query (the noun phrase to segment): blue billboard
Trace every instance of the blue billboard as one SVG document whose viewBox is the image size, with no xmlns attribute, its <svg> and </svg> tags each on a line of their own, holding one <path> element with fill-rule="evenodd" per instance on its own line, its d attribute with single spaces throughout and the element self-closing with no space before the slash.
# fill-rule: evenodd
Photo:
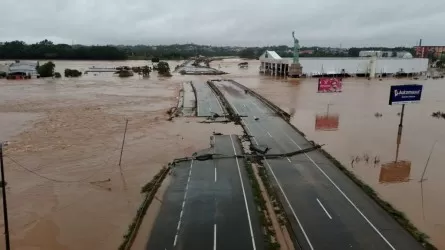
<svg viewBox="0 0 445 250">
<path fill-rule="evenodd" d="M 408 85 L 395 85 L 391 86 L 390 90 L 389 105 L 396 104 L 416 103 L 420 101 L 423 87 L 422 85 L 412 84 Z"/>
</svg>

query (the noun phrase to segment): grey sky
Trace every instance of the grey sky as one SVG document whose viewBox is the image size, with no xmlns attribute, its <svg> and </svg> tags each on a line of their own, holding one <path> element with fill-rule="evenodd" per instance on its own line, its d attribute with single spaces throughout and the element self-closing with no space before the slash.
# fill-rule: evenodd
<svg viewBox="0 0 445 250">
<path fill-rule="evenodd" d="M 292 41 L 291 32 L 295 31 L 303 46 L 315 45 L 339 47 L 383 45 L 384 46 L 413 46 L 423 37 L 425 45 L 445 45 L 445 0 L 426 0 L 422 1 L 404 0 L 375 0 L 371 1 L 353 0 L 223 0 L 216 1 L 210 0 L 131 0 L 0 0 L 0 41 L 21 40 L 32 42 L 48 39 L 55 42 L 89 44 L 165 44 L 193 42 L 199 44 L 256 46 L 286 44 L 290 45 Z"/>
</svg>

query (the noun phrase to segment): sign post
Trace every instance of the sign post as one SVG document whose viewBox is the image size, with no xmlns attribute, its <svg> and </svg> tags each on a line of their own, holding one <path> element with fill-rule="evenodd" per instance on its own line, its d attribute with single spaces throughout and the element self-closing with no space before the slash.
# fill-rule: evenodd
<svg viewBox="0 0 445 250">
<path fill-rule="evenodd" d="M 1 180 L 1 184 L 3 203 L 3 213 L 5 232 L 4 230 L 5 240 L 5 244 L 6 250 L 10 250 L 9 230 L 8 221 L 8 212 L 7 208 L 6 191 L 6 182 L 4 174 L 3 152 L 3 147 L 4 143 L 0 142 L 0 164 Z"/>
<path fill-rule="evenodd" d="M 401 142 L 402 133 L 403 127 L 403 121 L 405 108 L 405 104 L 410 103 L 417 103 L 420 101 L 423 88 L 423 85 L 412 84 L 410 85 L 395 85 L 391 86 L 390 90 L 389 105 L 398 104 L 402 104 L 402 110 L 400 114 L 400 122 L 398 127 L 397 142 L 396 156 L 395 161 L 396 163 L 398 161 L 399 149 Z"/>
</svg>

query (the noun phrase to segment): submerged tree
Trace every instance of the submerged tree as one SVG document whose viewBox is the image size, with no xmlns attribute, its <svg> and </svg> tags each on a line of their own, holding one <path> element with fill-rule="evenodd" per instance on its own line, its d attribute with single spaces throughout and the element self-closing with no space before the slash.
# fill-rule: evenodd
<svg viewBox="0 0 445 250">
<path fill-rule="evenodd" d="M 42 77 L 53 77 L 54 73 L 55 64 L 51 61 L 48 62 L 40 66 L 38 66 L 37 71 L 41 78 Z"/>
<path fill-rule="evenodd" d="M 162 61 L 160 62 L 159 62 L 157 66 L 158 74 L 164 76 L 172 76 L 170 72 L 169 64 L 166 62 Z"/>
<path fill-rule="evenodd" d="M 80 77 L 82 74 L 83 73 L 75 69 L 65 69 L 64 73 L 65 77 Z"/>
<path fill-rule="evenodd" d="M 150 72 L 151 72 L 151 68 L 147 66 L 143 66 L 141 70 L 142 72 L 143 77 L 145 77 L 149 76 Z"/>
</svg>

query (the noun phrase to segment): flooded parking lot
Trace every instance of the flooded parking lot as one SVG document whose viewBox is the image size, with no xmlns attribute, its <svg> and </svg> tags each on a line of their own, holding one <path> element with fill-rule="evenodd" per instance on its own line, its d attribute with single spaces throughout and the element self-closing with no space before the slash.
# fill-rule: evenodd
<svg viewBox="0 0 445 250">
<path fill-rule="evenodd" d="M 183 157 L 208 146 L 208 138 L 216 128 L 198 124 L 191 118 L 183 118 L 168 122 L 165 112 L 176 103 L 177 92 L 183 81 L 203 82 L 220 76 L 174 76 L 170 78 L 159 78 L 153 72 L 149 79 L 141 79 L 137 76 L 123 79 L 104 73 L 95 75 L 91 73 L 78 79 L 39 79 L 24 81 L 12 81 L 0 80 L 0 140 L 10 141 L 5 158 L 12 244 L 15 249 L 116 249 L 141 200 L 139 190 L 161 167 L 175 157 Z M 445 216 L 441 213 L 445 208 L 445 171 L 441 163 L 444 159 L 445 143 L 444 120 L 432 117 L 432 112 L 445 111 L 445 80 L 384 80 L 346 79 L 342 94 L 317 94 L 317 79 L 287 80 L 258 74 L 259 61 L 249 61 L 249 69 L 238 69 L 238 59 L 211 62 L 211 66 L 230 73 L 222 78 L 231 78 L 257 91 L 293 115 L 291 122 L 315 142 L 326 145 L 325 149 L 373 188 L 386 200 L 405 213 L 417 227 L 429 235 L 438 248 L 445 248 Z M 415 83 L 425 84 L 421 104 L 406 105 L 404 127 L 399 159 L 410 163 L 394 170 L 383 165 L 395 160 L 399 106 L 388 106 L 390 84 Z M 86 62 L 56 61 L 56 71 L 63 72 L 64 68 L 86 69 L 93 65 L 105 67 L 125 65 L 142 66 L 144 61 L 120 62 Z M 126 119 L 130 119 L 122 167 L 118 168 L 119 150 Z M 431 151 L 431 156 L 426 170 L 424 169 Z M 172 68 L 180 62 L 170 62 Z"/>
</svg>

